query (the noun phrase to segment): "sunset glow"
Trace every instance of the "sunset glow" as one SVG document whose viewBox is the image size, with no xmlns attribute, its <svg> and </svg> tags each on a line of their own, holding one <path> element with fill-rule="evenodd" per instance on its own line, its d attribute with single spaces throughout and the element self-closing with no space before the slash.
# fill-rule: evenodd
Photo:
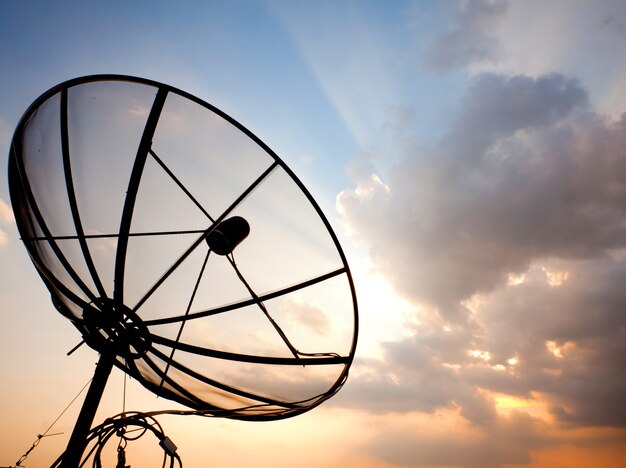
<svg viewBox="0 0 626 468">
<path fill-rule="evenodd" d="M 278 421 L 258 422 L 170 414 L 157 416 L 164 432 L 176 444 L 185 468 L 225 467 L 322 468 L 621 468 L 626 467 L 626 152 L 626 2 L 619 0 L 452 0 L 443 2 L 352 0 L 330 1 L 281 0 L 168 2 L 159 0 L 91 2 L 0 2 L 0 154 L 4 160 L 0 188 L 0 466 L 12 466 L 38 440 L 22 466 L 49 467 L 66 447 L 99 355 L 86 344 L 67 355 L 84 337 L 56 309 L 17 232 L 6 172 L 13 132 L 26 108 L 45 90 L 74 77 L 105 73 L 139 76 L 187 91 L 236 119 L 279 156 L 304 184 L 325 214 L 344 251 L 353 278 L 359 306 L 359 340 L 350 373 L 340 392 L 307 413 Z M 288 172 L 280 169 L 238 208 L 241 216 L 256 220 L 236 259 L 263 292 L 307 280 L 342 263 L 338 251 L 326 248 L 330 233 L 312 221 L 309 199 L 293 188 Z M 269 166 L 267 153 L 250 140 L 238 141 L 220 119 L 183 99 L 170 99 L 163 110 L 163 125 L 152 142 L 174 171 L 202 192 L 202 205 L 217 213 Z M 69 122 L 70 145 L 89 155 L 72 165 L 89 236 L 120 227 L 119 207 L 124 200 L 132 159 L 124 160 L 119 154 L 136 155 L 138 142 L 127 136 L 142 133 L 155 96 L 115 93 L 113 119 Z M 305 351 L 345 352 L 350 343 L 352 301 L 343 276 L 266 302 L 277 321 Z M 186 326 L 182 338 L 197 347 L 290 356 L 289 348 L 259 310 L 245 308 Z M 198 371 L 275 395 L 289 394 L 304 399 L 335 380 L 337 374 L 299 365 L 287 372 L 190 354 L 184 356 Z M 138 197 L 137 225 L 153 231 L 172 226 L 193 231 L 193 204 L 152 160 Z M 148 248 L 131 240 L 126 301 L 136 305 L 180 254 L 184 241 L 151 239 Z M 181 410 L 181 405 L 152 393 L 114 368 L 95 419 L 96 424 L 123 411 Z M 203 257 L 194 255 L 145 305 L 143 312 L 155 319 L 183 311 Z M 217 260 L 209 265 L 190 307 L 192 313 L 251 297 L 234 272 L 226 276 Z M 61 156 L 56 163 L 32 159 L 40 175 L 32 189 L 51 209 L 50 218 L 74 232 L 64 184 Z M 93 238 L 88 247 L 112 294 L 114 286 L 116 238 Z M 128 445 L 128 463 L 135 468 L 160 466 L 163 453 L 156 438 L 145 437 Z M 112 437 L 103 468 L 115 466 L 118 437 Z M 96 93 L 74 103 L 103 108 L 105 95 Z M 154 325 L 174 339 L 178 326 Z M 48 138 L 60 136 L 53 121 Z M 189 378 L 194 391 L 206 388 Z M 49 124 L 43 111 L 33 117 Z M 50 426 L 76 396 L 76 402 Z"/>
</svg>

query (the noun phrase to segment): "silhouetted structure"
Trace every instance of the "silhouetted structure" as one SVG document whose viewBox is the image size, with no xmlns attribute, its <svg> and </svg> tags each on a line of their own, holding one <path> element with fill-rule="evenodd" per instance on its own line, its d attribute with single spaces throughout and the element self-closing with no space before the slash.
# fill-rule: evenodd
<svg viewBox="0 0 626 468">
<path fill-rule="evenodd" d="M 143 421 L 142 416 L 113 418 L 90 433 L 91 424 L 112 367 L 116 366 L 156 394 L 190 407 L 189 413 L 247 420 L 272 420 L 304 413 L 334 395 L 344 383 L 354 356 L 358 326 L 357 304 L 351 273 L 335 233 L 313 197 L 280 158 L 245 127 L 210 104 L 168 85 L 126 76 L 101 75 L 80 78 L 60 84 L 40 96 L 24 114 L 14 134 L 9 161 L 10 192 L 17 224 L 23 241 L 57 309 L 80 331 L 84 342 L 101 354 L 95 374 L 60 467 L 78 467 L 88 438 L 98 430 Z"/>
</svg>

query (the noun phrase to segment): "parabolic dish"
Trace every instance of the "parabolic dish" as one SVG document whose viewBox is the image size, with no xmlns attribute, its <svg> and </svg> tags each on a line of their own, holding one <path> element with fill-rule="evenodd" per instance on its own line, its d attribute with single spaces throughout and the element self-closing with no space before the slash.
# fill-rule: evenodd
<svg viewBox="0 0 626 468">
<path fill-rule="evenodd" d="M 355 352 L 358 320 L 356 298 L 350 271 L 335 234 L 314 199 L 283 161 L 251 132 L 212 105 L 170 86 L 129 76 L 100 75 L 79 78 L 61 84 L 44 93 L 28 109 L 15 131 L 9 161 L 10 194 L 21 237 L 59 312 L 70 320 L 94 350 L 115 354 L 115 365 L 157 394 L 208 415 L 245 419 L 277 419 L 302 413 L 333 395 L 344 383 Z"/>
</svg>

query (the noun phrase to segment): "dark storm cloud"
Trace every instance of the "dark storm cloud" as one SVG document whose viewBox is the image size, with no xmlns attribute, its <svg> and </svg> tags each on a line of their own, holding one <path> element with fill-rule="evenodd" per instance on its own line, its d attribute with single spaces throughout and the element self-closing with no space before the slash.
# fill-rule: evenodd
<svg viewBox="0 0 626 468">
<path fill-rule="evenodd" d="M 474 61 L 494 58 L 498 52 L 497 42 L 494 35 L 489 33 L 507 10 L 507 2 L 500 0 L 482 0 L 459 3 L 459 8 L 455 16 L 454 24 L 449 31 L 435 40 L 429 55 L 429 66 L 438 71 L 450 71 L 456 67 L 466 65 Z"/>
</svg>

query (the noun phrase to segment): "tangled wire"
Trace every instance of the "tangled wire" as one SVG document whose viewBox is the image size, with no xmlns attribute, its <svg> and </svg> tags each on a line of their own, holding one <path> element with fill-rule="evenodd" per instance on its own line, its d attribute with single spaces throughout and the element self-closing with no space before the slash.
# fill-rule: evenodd
<svg viewBox="0 0 626 468">
<path fill-rule="evenodd" d="M 117 450 L 117 463 L 116 468 L 130 468 L 126 463 L 125 450 L 128 443 L 137 440 L 150 431 L 159 441 L 160 446 L 164 452 L 162 468 L 172 468 L 176 466 L 182 468 L 182 461 L 176 452 L 177 447 L 164 433 L 162 427 L 152 415 L 145 413 L 134 412 L 130 413 L 122 413 L 107 419 L 101 424 L 91 429 L 87 438 L 87 451 L 78 467 L 90 466 L 86 463 L 93 457 L 91 468 L 102 468 L 101 456 L 104 448 L 111 440 L 116 435 L 119 439 Z M 65 452 L 50 467 L 57 468 L 61 466 Z"/>
</svg>

